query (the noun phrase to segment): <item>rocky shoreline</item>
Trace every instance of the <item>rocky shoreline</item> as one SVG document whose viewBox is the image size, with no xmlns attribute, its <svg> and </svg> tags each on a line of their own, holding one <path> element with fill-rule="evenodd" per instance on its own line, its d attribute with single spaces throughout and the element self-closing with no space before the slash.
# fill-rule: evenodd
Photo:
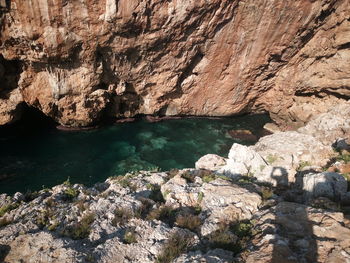
<svg viewBox="0 0 350 263">
<path fill-rule="evenodd" d="M 349 138 L 350 130 L 350 102 L 336 106 L 312 119 L 307 125 L 295 131 L 279 132 L 263 137 L 253 146 L 233 145 L 227 158 L 209 154 L 196 162 L 195 169 L 172 170 L 167 172 L 142 171 L 111 178 L 90 188 L 67 181 L 60 185 L 33 193 L 17 193 L 12 196 L 0 194 L 0 262 L 7 262 L 123 262 L 298 262 L 350 262 L 350 194 L 348 185 L 350 156 Z"/>
</svg>

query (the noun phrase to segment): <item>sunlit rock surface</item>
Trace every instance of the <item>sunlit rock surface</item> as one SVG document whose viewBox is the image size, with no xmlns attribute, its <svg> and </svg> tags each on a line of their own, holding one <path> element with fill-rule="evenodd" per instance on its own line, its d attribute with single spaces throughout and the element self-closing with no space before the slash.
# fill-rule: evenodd
<svg viewBox="0 0 350 263">
<path fill-rule="evenodd" d="M 314 1 L 294 0 L 230 1 L 226 0 L 172 1 L 163 0 L 83 1 L 11 0 L 9 5 L 2 1 L 1 17 L 0 52 L 4 58 L 0 63 L 5 70 L 0 70 L 1 85 L 0 90 L 0 125 L 9 123 L 20 117 L 20 104 L 24 102 L 40 110 L 65 126 L 88 126 L 97 122 L 103 117 L 130 117 L 139 114 L 223 116 L 254 111 L 269 110 L 276 122 L 289 121 L 297 126 L 309 120 L 313 114 L 304 115 L 309 102 L 318 105 L 315 113 L 323 112 L 325 100 L 329 106 L 338 103 L 338 98 L 349 98 L 349 65 L 350 61 L 349 36 L 349 0 L 326 0 Z M 5 63 L 17 63 L 18 71 L 7 71 Z M 9 76 L 13 76 L 14 82 L 3 81 Z"/>
</svg>

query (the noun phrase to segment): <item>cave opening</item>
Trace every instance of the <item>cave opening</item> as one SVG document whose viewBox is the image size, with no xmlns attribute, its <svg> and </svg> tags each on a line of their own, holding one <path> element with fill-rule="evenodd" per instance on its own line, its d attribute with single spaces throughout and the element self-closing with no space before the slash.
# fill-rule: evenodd
<svg viewBox="0 0 350 263">
<path fill-rule="evenodd" d="M 21 108 L 22 113 L 21 118 L 17 121 L 13 123 L 2 126 L 0 126 L 0 137 L 6 137 L 10 136 L 12 137 L 37 134 L 38 132 L 43 133 L 48 132 L 51 130 L 55 130 L 58 124 L 51 118 L 47 116 L 38 109 L 27 105 L 26 103 L 22 103 Z"/>
</svg>

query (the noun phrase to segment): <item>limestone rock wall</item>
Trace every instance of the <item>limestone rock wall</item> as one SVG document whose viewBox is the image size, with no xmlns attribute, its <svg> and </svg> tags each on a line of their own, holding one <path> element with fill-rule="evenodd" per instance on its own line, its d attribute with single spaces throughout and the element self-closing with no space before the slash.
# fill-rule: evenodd
<svg viewBox="0 0 350 263">
<path fill-rule="evenodd" d="M 1 65 L 16 62 L 20 68 L 12 73 L 17 80 L 15 86 L 7 84 L 0 68 L 0 125 L 12 122 L 19 117 L 22 103 L 34 106 L 63 125 L 70 126 L 86 126 L 94 124 L 103 116 L 118 117 L 129 117 L 139 114 L 224 116 L 255 111 L 269 111 L 277 121 L 288 120 L 299 121 L 297 112 L 302 112 L 297 101 L 314 94 L 320 100 L 346 99 L 350 98 L 350 31 L 350 0 L 244 0 L 90 0 L 13 0 L 0 2 L 0 52 L 4 59 L 0 60 Z"/>
</svg>

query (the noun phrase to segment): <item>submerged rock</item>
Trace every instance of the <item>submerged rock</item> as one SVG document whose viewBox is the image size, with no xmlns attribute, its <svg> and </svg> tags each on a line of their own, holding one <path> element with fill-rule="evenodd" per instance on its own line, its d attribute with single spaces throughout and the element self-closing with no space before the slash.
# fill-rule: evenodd
<svg viewBox="0 0 350 263">
<path fill-rule="evenodd" d="M 250 131 L 248 130 L 231 130 L 227 132 L 233 139 L 237 139 L 243 141 L 256 142 L 258 139 L 259 138 Z"/>
</svg>

